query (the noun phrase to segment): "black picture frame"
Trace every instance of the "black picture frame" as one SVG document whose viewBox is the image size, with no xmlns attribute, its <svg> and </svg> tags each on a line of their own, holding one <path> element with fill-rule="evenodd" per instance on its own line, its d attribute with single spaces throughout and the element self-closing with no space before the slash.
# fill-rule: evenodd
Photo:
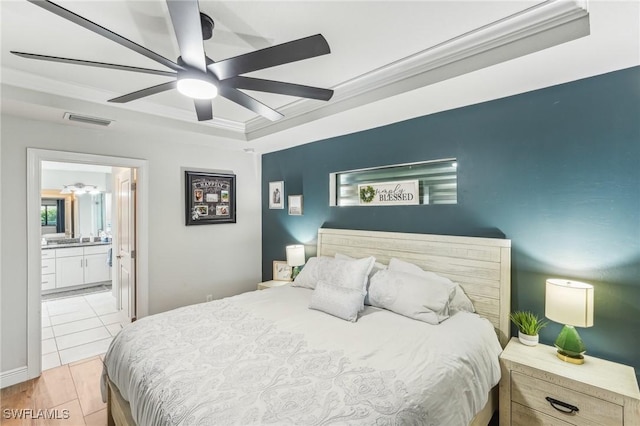
<svg viewBox="0 0 640 426">
<path fill-rule="evenodd" d="M 227 223 L 236 223 L 236 175 L 210 172 L 190 171 L 185 171 L 185 226 Z"/>
</svg>

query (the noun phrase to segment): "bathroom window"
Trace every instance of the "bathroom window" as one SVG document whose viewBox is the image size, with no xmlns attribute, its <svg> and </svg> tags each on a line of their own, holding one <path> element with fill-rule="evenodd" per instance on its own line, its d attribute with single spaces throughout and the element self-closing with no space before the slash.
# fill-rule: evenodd
<svg viewBox="0 0 640 426">
<path fill-rule="evenodd" d="M 41 226 L 57 226 L 57 220 L 58 210 L 56 205 L 41 205 Z"/>
</svg>

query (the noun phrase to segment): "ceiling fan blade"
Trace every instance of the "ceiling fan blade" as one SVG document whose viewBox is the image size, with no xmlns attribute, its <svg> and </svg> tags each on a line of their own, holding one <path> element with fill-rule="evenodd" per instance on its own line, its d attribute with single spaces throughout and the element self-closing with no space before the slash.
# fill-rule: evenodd
<svg viewBox="0 0 640 426">
<path fill-rule="evenodd" d="M 187 64 L 203 72 L 206 72 L 206 66 L 201 23 L 200 14 L 197 0 L 167 0 L 167 4 L 178 43 L 182 60 Z"/>
<path fill-rule="evenodd" d="M 224 84 L 220 84 L 219 89 L 219 94 L 224 97 L 258 114 L 272 121 L 276 121 L 282 118 L 283 115 L 246 94 L 230 86 Z"/>
<path fill-rule="evenodd" d="M 111 69 L 144 73 L 157 75 L 174 77 L 178 74 L 174 72 L 168 71 L 163 71 L 130 66 L 115 64 L 82 60 L 58 57 L 34 54 L 14 51 L 11 51 L 11 53 L 24 58 L 72 64 L 96 67 Z"/>
<path fill-rule="evenodd" d="M 213 117 L 213 111 L 212 104 L 211 100 L 207 99 L 194 99 L 194 103 L 198 121 L 202 121 L 211 120 Z"/>
<path fill-rule="evenodd" d="M 176 71 L 182 71 L 183 67 L 156 53 L 132 41 L 109 30 L 58 5 L 48 0 L 28 0 L 28 1 L 72 22 L 98 34 L 134 51 L 167 67 Z"/>
<path fill-rule="evenodd" d="M 224 60 L 208 65 L 208 68 L 221 80 L 233 77 L 242 74 L 283 64 L 289 63 L 330 53 L 330 49 L 326 39 L 320 34 L 281 44 L 245 54 Z"/>
<path fill-rule="evenodd" d="M 238 76 L 225 80 L 230 86 L 242 89 L 273 93 L 328 101 L 333 96 L 333 90 L 284 82 L 275 81 L 242 76 Z"/>
<path fill-rule="evenodd" d="M 108 102 L 119 103 L 124 103 L 139 99 L 148 96 L 176 88 L 177 81 L 172 81 L 170 82 L 164 83 L 134 92 L 115 98 L 108 100 Z"/>
</svg>

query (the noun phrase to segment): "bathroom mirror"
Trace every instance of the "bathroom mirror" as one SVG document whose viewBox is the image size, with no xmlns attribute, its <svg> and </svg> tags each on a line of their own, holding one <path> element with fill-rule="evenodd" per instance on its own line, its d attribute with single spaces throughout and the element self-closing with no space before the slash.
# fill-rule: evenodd
<svg viewBox="0 0 640 426">
<path fill-rule="evenodd" d="M 72 237 L 75 229 L 74 225 L 73 216 L 74 203 L 72 194 L 60 194 L 60 190 L 41 190 L 41 217 L 42 235 L 49 237 Z"/>
<path fill-rule="evenodd" d="M 98 237 L 101 231 L 105 231 L 110 225 L 110 193 L 88 194 L 77 195 L 71 194 L 60 194 L 60 190 L 43 190 L 41 194 L 41 215 L 42 235 L 48 238 L 59 238 Z"/>
</svg>

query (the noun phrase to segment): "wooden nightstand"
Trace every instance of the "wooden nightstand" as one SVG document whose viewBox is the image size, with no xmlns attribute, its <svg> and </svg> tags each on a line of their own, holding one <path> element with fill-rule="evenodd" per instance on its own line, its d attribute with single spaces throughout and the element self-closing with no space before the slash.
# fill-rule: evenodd
<svg viewBox="0 0 640 426">
<path fill-rule="evenodd" d="M 500 425 L 572 425 L 607 426 L 612 425 L 636 426 L 640 425 L 640 392 L 633 367 L 586 356 L 584 365 L 575 365 L 561 361 L 556 356 L 556 348 L 540 344 L 534 347 L 529 347 L 522 344 L 516 338 L 512 338 L 500 357 L 502 376 L 499 389 L 500 413 Z"/>
<path fill-rule="evenodd" d="M 286 281 L 270 280 L 272 281 L 268 281 L 260 283 L 259 282 L 257 289 L 260 290 L 283 286 L 291 283 L 290 281 Z"/>
</svg>

